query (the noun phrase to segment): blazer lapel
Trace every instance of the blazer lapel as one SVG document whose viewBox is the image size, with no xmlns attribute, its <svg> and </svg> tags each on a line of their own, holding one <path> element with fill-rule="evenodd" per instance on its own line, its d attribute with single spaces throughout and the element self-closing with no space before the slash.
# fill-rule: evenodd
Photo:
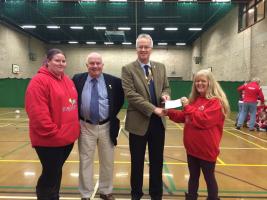
<svg viewBox="0 0 267 200">
<path fill-rule="evenodd" d="M 112 109 L 111 106 L 112 104 L 113 106 L 113 98 L 114 100 L 113 93 L 114 95 L 112 88 L 112 83 L 111 79 L 107 76 L 105 75 L 107 74 L 103 73 L 104 78 L 107 90 L 109 105 L 110 105 L 109 108 L 111 114 L 112 112 L 113 107 Z"/>
<path fill-rule="evenodd" d="M 159 76 L 158 69 L 156 65 L 152 62 L 150 60 L 151 68 L 151 69 L 153 77 L 155 92 L 156 97 L 160 96 L 159 95 L 158 86 L 157 82 L 158 84 Z M 158 101 L 157 103 L 159 103 Z"/>
</svg>

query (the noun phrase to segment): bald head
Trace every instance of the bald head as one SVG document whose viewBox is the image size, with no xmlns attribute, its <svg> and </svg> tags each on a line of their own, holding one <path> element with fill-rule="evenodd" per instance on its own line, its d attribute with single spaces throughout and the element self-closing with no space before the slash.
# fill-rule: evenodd
<svg viewBox="0 0 267 200">
<path fill-rule="evenodd" d="M 90 53 L 87 57 L 86 65 L 88 70 L 89 75 L 93 78 L 98 78 L 101 74 L 103 69 L 104 63 L 103 65 L 102 57 L 99 53 L 95 52 L 91 52 L 93 53 Z"/>
<path fill-rule="evenodd" d="M 93 53 L 88 54 L 86 61 L 86 63 L 88 63 L 90 59 L 95 58 L 99 58 L 101 61 L 102 63 L 102 57 L 99 53 L 95 52 L 91 52 Z"/>
</svg>

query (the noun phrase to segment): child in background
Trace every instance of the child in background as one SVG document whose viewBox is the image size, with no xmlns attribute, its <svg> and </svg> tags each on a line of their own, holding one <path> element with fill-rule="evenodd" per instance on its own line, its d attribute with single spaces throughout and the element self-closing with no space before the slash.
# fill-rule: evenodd
<svg viewBox="0 0 267 200">
<path fill-rule="evenodd" d="M 257 129 L 257 131 L 262 131 L 266 132 L 267 130 L 267 107 L 265 106 L 259 106 L 257 107 L 256 122 L 255 126 Z"/>
</svg>

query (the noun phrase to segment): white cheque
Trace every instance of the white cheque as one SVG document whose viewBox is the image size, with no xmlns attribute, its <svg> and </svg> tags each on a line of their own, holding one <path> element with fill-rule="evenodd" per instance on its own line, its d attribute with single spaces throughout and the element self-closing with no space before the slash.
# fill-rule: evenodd
<svg viewBox="0 0 267 200">
<path fill-rule="evenodd" d="M 176 108 L 183 106 L 182 105 L 181 100 L 179 99 L 175 100 L 167 100 L 165 103 L 165 109 Z"/>
</svg>

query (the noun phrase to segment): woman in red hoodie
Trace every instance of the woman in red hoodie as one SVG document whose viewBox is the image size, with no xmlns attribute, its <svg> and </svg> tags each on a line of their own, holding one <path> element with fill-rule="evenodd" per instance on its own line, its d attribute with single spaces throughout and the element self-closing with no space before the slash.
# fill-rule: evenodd
<svg viewBox="0 0 267 200">
<path fill-rule="evenodd" d="M 218 187 L 214 172 L 215 170 L 216 160 L 219 153 L 219 145 L 222 137 L 224 121 L 226 116 L 230 111 L 228 101 L 225 94 L 211 72 L 207 70 L 201 70 L 195 74 L 193 82 L 192 89 L 189 99 L 182 97 L 181 100 L 183 107 L 182 111 L 171 109 L 166 111 L 170 119 L 179 123 L 184 123 L 184 144 L 187 154 L 188 165 L 190 176 L 188 186 L 188 193 L 186 193 L 186 200 L 196 200 L 198 196 L 197 191 L 198 191 L 199 183 L 200 171 L 202 171 L 207 185 L 208 193 L 208 200 L 218 200 Z"/>
<path fill-rule="evenodd" d="M 47 52 L 47 58 L 44 64 L 30 82 L 26 91 L 25 108 L 29 118 L 29 123 L 30 137 L 32 145 L 35 149 L 42 165 L 42 173 L 38 180 L 36 188 L 37 200 L 59 200 L 59 192 L 62 175 L 62 168 L 72 149 L 75 141 L 78 137 L 80 132 L 78 117 L 77 94 L 74 84 L 64 73 L 66 66 L 65 54 L 60 49 L 52 49 Z"/>
</svg>

